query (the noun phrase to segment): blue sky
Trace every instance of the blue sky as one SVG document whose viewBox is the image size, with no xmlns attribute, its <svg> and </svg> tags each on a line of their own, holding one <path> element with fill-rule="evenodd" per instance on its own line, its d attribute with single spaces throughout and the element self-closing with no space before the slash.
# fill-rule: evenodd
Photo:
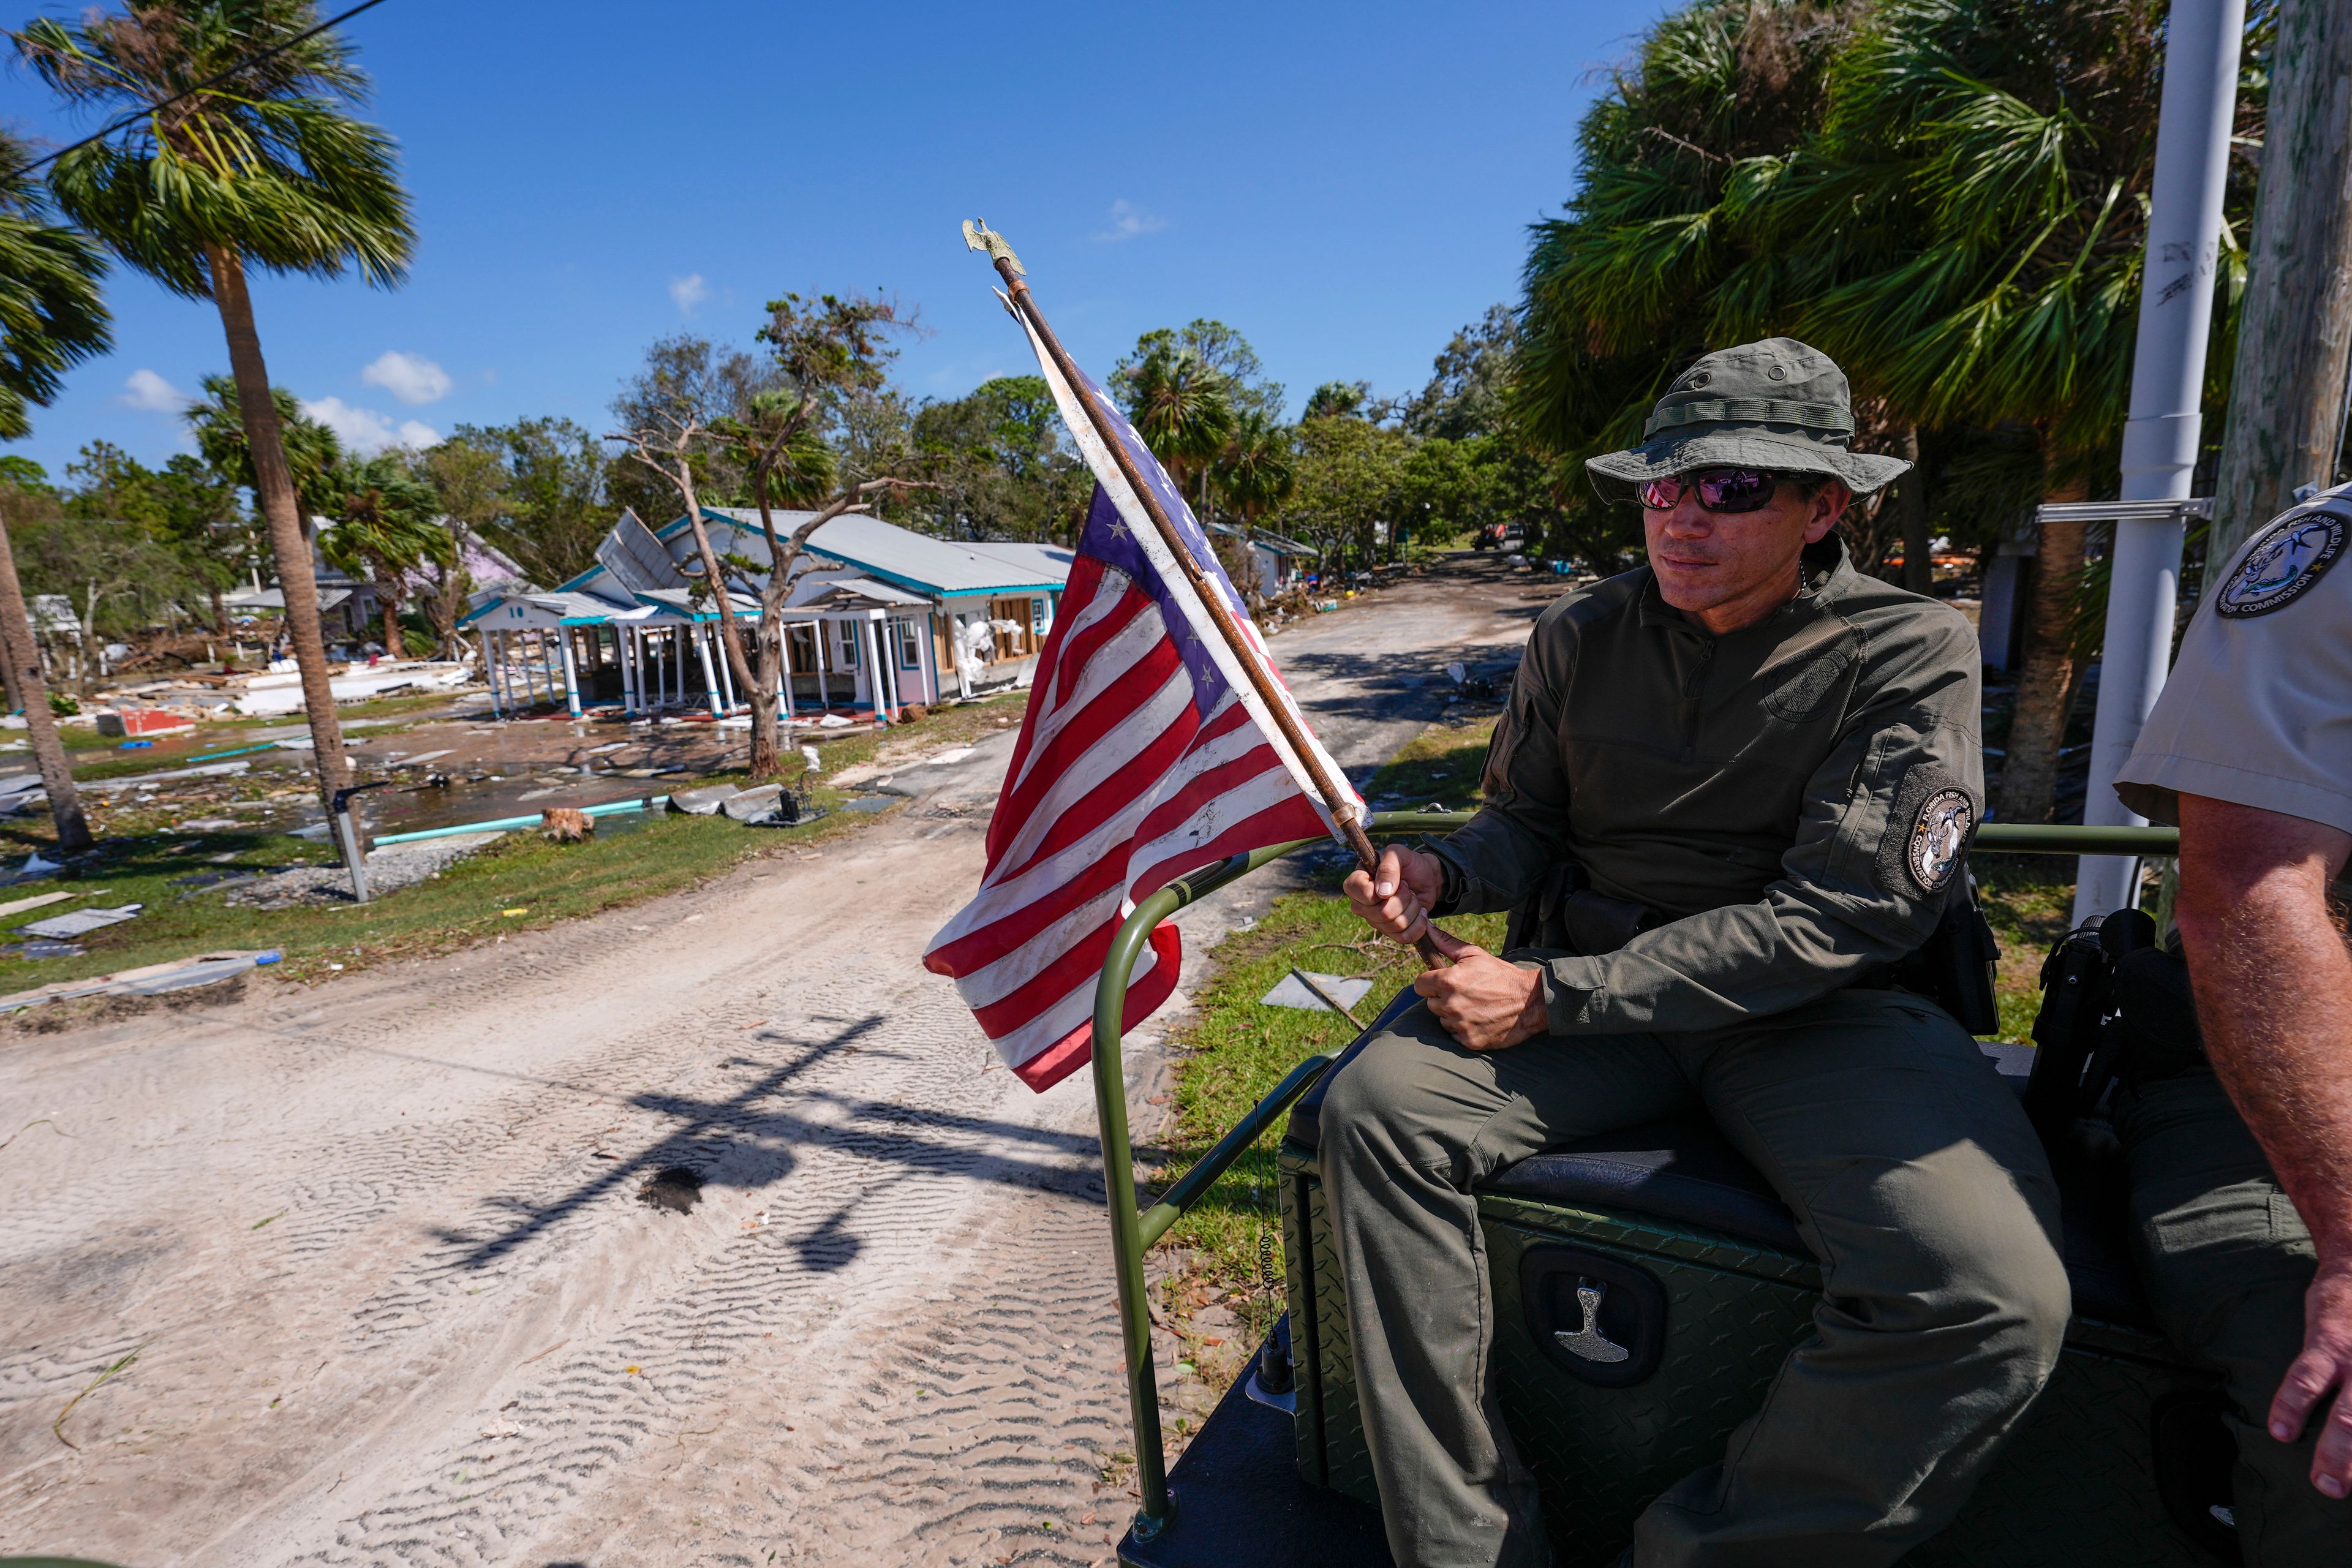
<svg viewBox="0 0 2352 1568">
<path fill-rule="evenodd" d="M 1572 188 L 1574 127 L 1601 79 L 1663 6 L 1650 0 L 1505 5 L 808 5 L 699 0 L 624 6 L 599 0 L 390 0 L 349 26 L 378 89 L 368 114 L 399 137 L 420 237 L 411 278 L 396 291 L 296 279 L 257 280 L 255 302 L 273 378 L 367 445 L 532 415 L 568 415 L 602 434 L 612 393 L 655 338 L 681 329 L 746 342 L 775 294 L 882 289 L 918 307 L 929 335 L 907 344 L 898 379 L 916 397 L 956 396 L 992 375 L 1027 371 L 1019 333 L 988 293 L 992 273 L 961 246 L 959 220 L 982 215 L 1021 251 L 1043 307 L 1078 358 L 1100 374 L 1146 329 L 1216 316 L 1244 332 L 1297 405 L 1322 380 L 1367 378 L 1382 394 L 1416 389 L 1451 331 L 1515 293 L 1529 222 L 1556 210 Z M 152 463 L 184 443 L 173 400 L 227 363 L 215 314 L 119 271 L 109 285 L 118 349 L 78 371 L 19 450 L 58 472 L 84 442 L 104 438 Z M 29 74 L 0 77 L 0 117 L 60 141 L 95 127 L 58 117 Z"/>
</svg>

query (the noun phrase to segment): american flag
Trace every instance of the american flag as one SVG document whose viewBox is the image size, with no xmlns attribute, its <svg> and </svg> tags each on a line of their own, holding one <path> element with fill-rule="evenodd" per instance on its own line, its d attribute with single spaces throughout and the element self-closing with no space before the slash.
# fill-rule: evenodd
<svg viewBox="0 0 2352 1568">
<path fill-rule="evenodd" d="M 1113 936 L 1139 900 L 1177 876 L 1253 848 L 1333 831 L 1333 825 L 1236 658 L 1125 480 L 1078 400 L 1030 328 L 1032 342 L 1064 418 L 1098 480 L 1055 626 L 1040 652 L 1033 693 L 987 837 L 987 865 L 977 897 L 932 940 L 924 963 L 950 978 L 1006 1063 L 1034 1089 L 1043 1090 L 1089 1061 L 1095 984 Z M 1274 665 L 1195 518 L 1139 435 L 1089 377 L 1086 387 L 1269 675 Z M 1168 999 L 1178 981 L 1181 943 L 1175 925 L 1160 922 L 1129 980 L 1122 1026 L 1130 1028 Z M 1329 778 L 1345 781 L 1301 722 Z M 1297 711 L 1276 674 L 1273 688 Z"/>
</svg>

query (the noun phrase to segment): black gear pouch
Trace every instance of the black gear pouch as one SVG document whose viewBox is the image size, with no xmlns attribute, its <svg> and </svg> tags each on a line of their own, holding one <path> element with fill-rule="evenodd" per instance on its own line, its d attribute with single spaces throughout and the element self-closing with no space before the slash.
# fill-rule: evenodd
<svg viewBox="0 0 2352 1568">
<path fill-rule="evenodd" d="M 1553 862 L 1532 897 L 1513 911 L 1507 925 L 1505 951 L 1534 948 L 1595 956 L 1617 951 L 1643 931 L 1661 923 L 1656 912 L 1639 903 L 1609 896 L 1585 886 L 1580 868 L 1574 861 Z"/>
<path fill-rule="evenodd" d="M 2158 945 L 2155 923 L 2145 912 L 2136 909 L 2116 910 L 2096 924 L 2074 931 L 2053 948 L 2041 971 L 2044 999 L 2032 1033 L 2037 1047 L 2025 1099 L 2028 1115 L 2047 1135 L 2095 1109 L 2112 1081 L 2130 1087 L 2208 1069 L 2185 962 L 2176 949 Z"/>
<path fill-rule="evenodd" d="M 1992 929 L 1976 902 L 1974 878 L 1964 870 L 1948 893 L 1944 914 L 1926 944 L 1895 967 L 1895 982 L 1905 989 L 1936 1001 L 1972 1036 L 1990 1035 L 2000 1027 L 1995 978 L 2000 952 Z"/>
</svg>

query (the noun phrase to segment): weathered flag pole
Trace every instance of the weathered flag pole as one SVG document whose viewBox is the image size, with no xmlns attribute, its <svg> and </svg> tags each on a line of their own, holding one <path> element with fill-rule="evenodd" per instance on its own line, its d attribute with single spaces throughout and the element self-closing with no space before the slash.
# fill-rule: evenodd
<svg viewBox="0 0 2352 1568">
<path fill-rule="evenodd" d="M 1232 613 L 1137 468 L 1129 451 L 1093 397 L 1085 380 L 1037 307 L 1019 259 L 1002 236 L 989 230 L 983 222 L 967 221 L 962 229 L 969 248 L 985 252 L 1005 282 L 1009 304 L 1036 332 L 1160 538 L 1181 570 L 1297 759 L 1301 763 L 1326 809 L 1367 873 L 1376 870 L 1379 857 L 1347 793 L 1340 790 L 1233 617 Z M 1412 943 L 1427 969 L 1443 968 L 1448 964 L 1426 929 Z"/>
</svg>

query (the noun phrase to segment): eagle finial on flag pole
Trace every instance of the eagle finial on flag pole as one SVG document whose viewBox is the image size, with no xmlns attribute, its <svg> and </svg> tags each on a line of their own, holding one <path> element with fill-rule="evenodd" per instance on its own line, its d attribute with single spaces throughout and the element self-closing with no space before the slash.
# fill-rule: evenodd
<svg viewBox="0 0 2352 1568">
<path fill-rule="evenodd" d="M 983 219 L 966 219 L 962 225 L 963 237 L 969 249 L 987 253 L 992 261 L 1003 267 L 1008 267 L 1013 277 L 1025 276 L 1025 271 L 1014 252 L 1002 236 L 991 231 Z"/>
</svg>

